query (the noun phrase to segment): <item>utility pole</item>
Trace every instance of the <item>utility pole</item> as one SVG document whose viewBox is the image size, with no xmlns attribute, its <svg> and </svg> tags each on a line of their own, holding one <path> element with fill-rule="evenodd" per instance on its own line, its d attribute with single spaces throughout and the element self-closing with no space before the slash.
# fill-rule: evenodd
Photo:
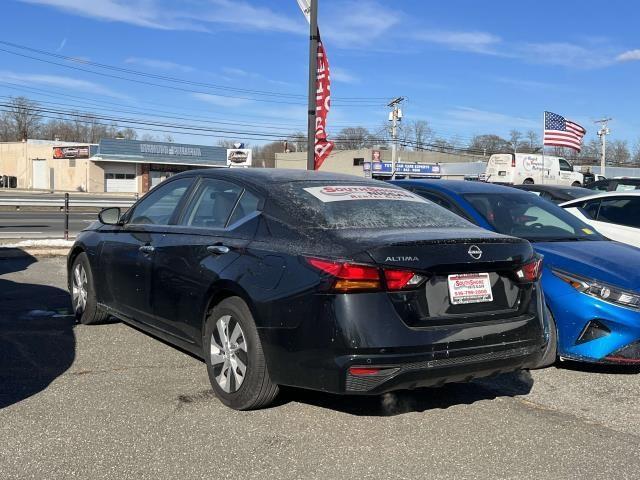
<svg viewBox="0 0 640 480">
<path fill-rule="evenodd" d="M 604 118 L 593 122 L 602 125 L 597 134 L 601 140 L 601 170 L 600 174 L 604 176 L 606 175 L 605 171 L 606 165 L 606 135 L 610 134 L 610 131 L 608 127 L 608 121 L 612 121 L 612 118 Z"/>
<path fill-rule="evenodd" d="M 307 140 L 308 144 L 307 151 L 307 170 L 315 170 L 315 147 L 316 117 L 317 70 L 317 58 L 318 42 L 319 38 L 317 21 L 318 15 L 318 0 L 310 0 L 309 5 L 310 40 L 309 47 L 309 69 L 308 92 L 308 125 Z"/>
<path fill-rule="evenodd" d="M 391 179 L 395 179 L 396 170 L 397 154 L 398 147 L 397 143 L 398 133 L 398 123 L 402 118 L 402 112 L 399 106 L 404 99 L 404 97 L 398 97 L 389 102 L 387 106 L 393 110 L 389 114 L 389 121 L 392 122 L 391 130 L 392 142 L 392 154 L 391 175 Z"/>
</svg>

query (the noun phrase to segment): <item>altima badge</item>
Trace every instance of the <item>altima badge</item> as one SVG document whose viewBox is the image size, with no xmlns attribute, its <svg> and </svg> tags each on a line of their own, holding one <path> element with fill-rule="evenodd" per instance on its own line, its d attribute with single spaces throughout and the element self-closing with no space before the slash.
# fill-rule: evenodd
<svg viewBox="0 0 640 480">
<path fill-rule="evenodd" d="M 481 258 L 483 252 L 482 251 L 478 246 L 474 245 L 473 245 L 469 248 L 468 253 L 473 259 L 478 260 Z"/>
</svg>

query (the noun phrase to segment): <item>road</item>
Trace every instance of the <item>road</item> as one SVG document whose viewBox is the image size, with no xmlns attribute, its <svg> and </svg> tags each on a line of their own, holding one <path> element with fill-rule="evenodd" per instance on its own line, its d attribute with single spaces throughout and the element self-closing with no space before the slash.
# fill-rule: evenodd
<svg viewBox="0 0 640 480">
<path fill-rule="evenodd" d="M 345 398 L 291 389 L 285 390 L 274 407 L 253 413 L 227 410 L 212 394 L 202 362 L 120 322 L 94 326 L 76 325 L 69 313 L 63 258 L 0 260 L 0 439 L 0 469 L 3 479 L 145 479 L 240 478 L 247 479 L 354 478 L 373 479 L 428 478 L 611 479 L 638 478 L 640 434 L 640 387 L 637 370 L 580 367 L 572 365 L 458 385 L 368 398 Z"/>
<path fill-rule="evenodd" d="M 26 239 L 49 238 L 63 238 L 64 234 L 64 224 L 65 218 L 64 213 L 57 211 L 0 211 L 0 239 Z M 97 213 L 88 213 L 70 212 L 69 226 L 70 236 L 74 236 L 84 228 L 97 219 Z"/>
</svg>

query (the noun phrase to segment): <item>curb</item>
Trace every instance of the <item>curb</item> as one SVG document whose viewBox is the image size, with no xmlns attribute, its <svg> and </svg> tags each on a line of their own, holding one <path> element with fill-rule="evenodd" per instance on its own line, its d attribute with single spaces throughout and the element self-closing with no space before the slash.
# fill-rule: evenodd
<svg viewBox="0 0 640 480">
<path fill-rule="evenodd" d="M 35 247 L 17 248 L 8 248 L 0 246 L 0 260 L 4 259 L 28 257 L 37 257 L 42 258 L 63 256 L 67 256 L 69 252 L 70 248 L 39 248 Z"/>
</svg>

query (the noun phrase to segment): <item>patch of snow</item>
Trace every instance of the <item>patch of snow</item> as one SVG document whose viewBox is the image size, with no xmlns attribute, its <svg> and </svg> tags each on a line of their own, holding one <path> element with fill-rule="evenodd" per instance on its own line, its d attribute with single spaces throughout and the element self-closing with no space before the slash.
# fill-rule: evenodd
<svg viewBox="0 0 640 480">
<path fill-rule="evenodd" d="M 55 239 L 39 239 L 37 240 L 25 240 L 15 243 L 0 244 L 0 248 L 4 247 L 5 248 L 69 248 L 75 243 L 71 240 Z"/>
</svg>

